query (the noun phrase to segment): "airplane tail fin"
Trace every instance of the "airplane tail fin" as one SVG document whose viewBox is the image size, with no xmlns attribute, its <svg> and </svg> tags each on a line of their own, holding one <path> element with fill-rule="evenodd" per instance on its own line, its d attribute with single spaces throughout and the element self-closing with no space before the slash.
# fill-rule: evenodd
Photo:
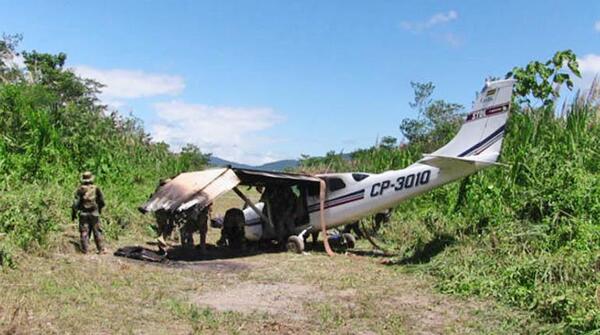
<svg viewBox="0 0 600 335">
<path fill-rule="evenodd" d="M 487 82 L 477 98 L 472 111 L 468 114 L 464 123 L 455 137 L 443 147 L 429 155 L 425 155 L 425 161 L 434 158 L 445 158 L 482 163 L 494 164 L 497 160 L 500 152 L 511 102 L 512 90 L 515 81 L 510 79 Z"/>
</svg>

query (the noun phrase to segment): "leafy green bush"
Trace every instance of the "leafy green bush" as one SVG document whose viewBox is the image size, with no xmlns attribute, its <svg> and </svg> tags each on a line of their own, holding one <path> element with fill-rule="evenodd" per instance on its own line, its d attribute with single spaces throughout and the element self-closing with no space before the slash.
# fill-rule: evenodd
<svg viewBox="0 0 600 335">
<path fill-rule="evenodd" d="M 106 196 L 107 206 L 102 218 L 107 237 L 114 239 L 143 220 L 136 209 L 154 189 L 159 178 L 171 176 L 183 171 L 202 168 L 209 159 L 196 147 L 188 144 L 180 154 L 173 154 L 165 143 L 152 143 L 138 120 L 122 116 L 100 104 L 95 96 L 103 85 L 77 76 L 64 67 L 66 59 L 64 54 L 53 55 L 34 52 L 23 52 L 26 68 L 22 69 L 13 67 L 5 60 L 15 55 L 16 44 L 14 39 L 0 42 L 0 177 L 0 265 L 14 265 L 15 251 L 47 248 L 52 232 L 62 231 L 70 221 L 67 215 L 81 171 L 91 170 Z"/>
<path fill-rule="evenodd" d="M 600 329 L 600 149 L 600 107 L 597 99 L 600 89 L 595 83 L 587 96 L 579 95 L 559 115 L 547 98 L 552 94 L 540 86 L 533 96 L 543 100 L 542 107 L 515 106 L 510 117 L 501 160 L 510 166 L 489 169 L 456 183 L 450 184 L 399 205 L 390 224 L 384 227 L 378 238 L 398 255 L 398 264 L 419 264 L 415 268 L 438 277 L 437 285 L 441 291 L 455 294 L 488 296 L 523 309 L 535 311 L 539 318 L 553 325 L 549 331 L 580 333 Z M 308 158 L 303 161 L 306 170 L 321 171 L 360 171 L 374 172 L 405 167 L 421 157 L 423 146 L 410 143 L 400 149 L 372 148 L 348 155 L 353 159 L 341 159 L 332 155 L 322 158 Z"/>
</svg>

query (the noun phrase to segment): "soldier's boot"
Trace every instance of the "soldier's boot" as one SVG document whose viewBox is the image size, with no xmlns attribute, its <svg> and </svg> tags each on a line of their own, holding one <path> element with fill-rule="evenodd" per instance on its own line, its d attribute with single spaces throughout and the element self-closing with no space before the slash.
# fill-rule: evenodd
<svg viewBox="0 0 600 335">
<path fill-rule="evenodd" d="M 96 245 L 97 251 L 99 254 L 103 254 L 107 252 L 106 251 L 103 244 L 104 244 L 102 230 L 101 230 L 99 221 L 93 222 L 92 229 L 94 237 L 94 241 Z"/>
<path fill-rule="evenodd" d="M 88 233 L 87 229 L 81 229 L 80 232 L 80 246 L 82 253 L 87 254 L 89 241 Z"/>
<path fill-rule="evenodd" d="M 106 250 L 104 246 L 103 236 L 94 234 L 94 239 L 98 253 L 99 254 L 105 254 L 106 252 Z"/>
</svg>

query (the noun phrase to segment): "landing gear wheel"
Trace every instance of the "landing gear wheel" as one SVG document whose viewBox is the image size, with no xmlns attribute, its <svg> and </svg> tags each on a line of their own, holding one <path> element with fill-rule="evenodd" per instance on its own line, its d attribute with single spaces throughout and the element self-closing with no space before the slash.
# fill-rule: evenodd
<svg viewBox="0 0 600 335">
<path fill-rule="evenodd" d="M 299 254 L 303 252 L 304 250 L 304 243 L 303 239 L 298 236 L 294 235 L 293 235 L 288 238 L 287 246 L 287 250 L 291 252 Z"/>
<path fill-rule="evenodd" d="M 355 246 L 356 242 L 356 238 L 352 234 L 348 233 L 344 233 L 343 235 L 342 233 L 342 238 L 345 244 L 346 248 L 351 249 L 353 249 Z"/>
</svg>

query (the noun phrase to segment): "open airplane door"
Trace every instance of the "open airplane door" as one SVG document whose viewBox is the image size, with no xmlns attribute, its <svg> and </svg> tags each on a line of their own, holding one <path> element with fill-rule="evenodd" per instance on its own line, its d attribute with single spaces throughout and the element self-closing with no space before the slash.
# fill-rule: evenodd
<svg viewBox="0 0 600 335">
<path fill-rule="evenodd" d="M 185 210 L 197 204 L 202 209 L 210 204 L 217 198 L 240 184 L 240 180 L 234 171 L 229 168 L 218 168 L 180 174 L 164 185 L 158 188 L 148 201 L 138 208 L 144 213 L 162 210 L 172 212 Z"/>
</svg>

